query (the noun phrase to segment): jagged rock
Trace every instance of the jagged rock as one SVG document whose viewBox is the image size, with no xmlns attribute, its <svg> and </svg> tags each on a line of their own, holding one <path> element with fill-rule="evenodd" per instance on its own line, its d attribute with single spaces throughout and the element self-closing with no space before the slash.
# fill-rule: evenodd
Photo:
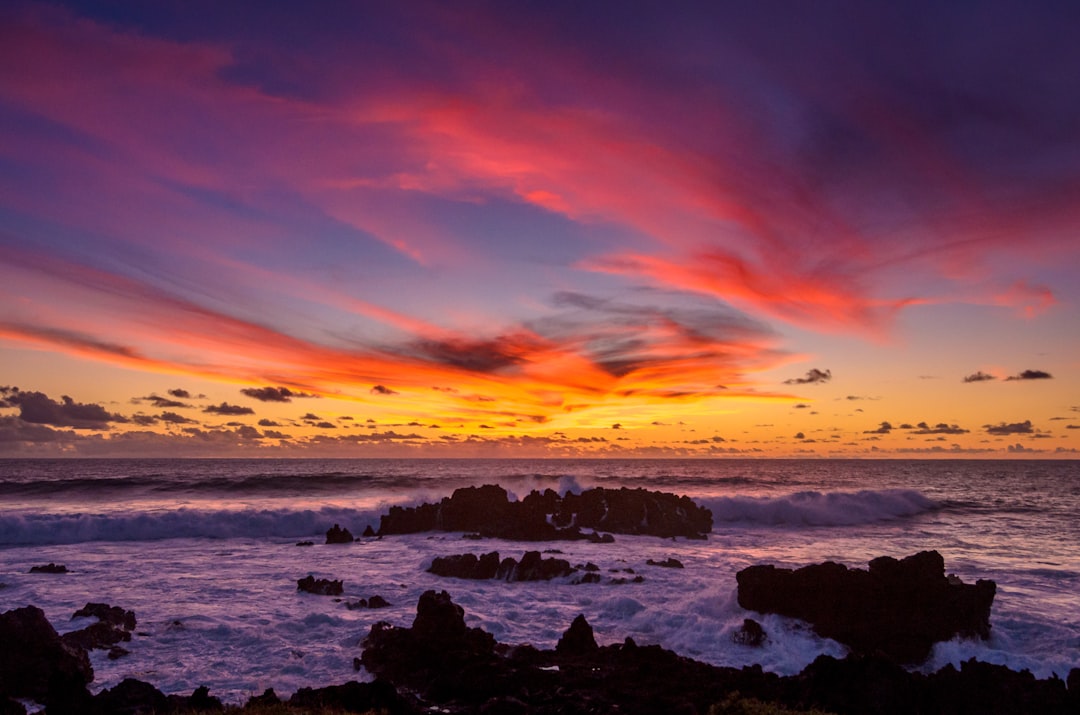
<svg viewBox="0 0 1080 715">
<path fill-rule="evenodd" d="M 529 646 L 496 646 L 490 635 L 465 625 L 463 611 L 444 593 L 427 592 L 422 596 L 413 628 L 395 628 L 383 622 L 372 627 L 361 660 L 366 669 L 395 688 L 406 699 L 401 712 L 504 712 L 581 713 L 614 712 L 641 715 L 663 712 L 705 713 L 718 704 L 731 704 L 714 712 L 805 711 L 815 708 L 838 713 L 1050 713 L 1060 715 L 1077 713 L 1075 696 L 1060 679 L 1036 680 L 1030 673 L 970 661 L 957 670 L 950 666 L 932 675 L 912 672 L 885 658 L 853 655 L 841 661 L 823 655 L 798 675 L 781 677 L 754 666 L 739 669 L 709 666 L 655 646 L 638 646 L 629 637 L 623 644 L 598 647 L 585 618 L 575 619 L 555 651 L 541 651 Z M 758 702 L 753 709 L 743 708 L 733 695 Z M 1079 670 L 1069 683 L 1080 678 Z"/>
<path fill-rule="evenodd" d="M 277 705 L 282 702 L 276 693 L 273 688 L 268 688 L 261 694 L 250 697 L 246 705 L 251 708 Z"/>
<path fill-rule="evenodd" d="M 411 628 L 395 628 L 384 622 L 375 623 L 365 640 L 361 661 L 367 670 L 378 677 L 389 680 L 399 687 L 422 689 L 426 696 L 438 702 L 446 700 L 453 693 L 468 691 L 482 692 L 491 688 L 498 691 L 499 687 L 486 676 L 500 659 L 494 653 L 494 637 L 480 629 L 466 627 L 463 608 L 453 603 L 447 592 L 426 591 L 417 603 L 417 614 Z"/>
<path fill-rule="evenodd" d="M 593 630 L 583 615 L 579 614 L 572 622 L 570 626 L 559 640 L 556 646 L 556 652 L 563 656 L 585 655 L 593 653 L 599 649 L 595 639 Z"/>
<path fill-rule="evenodd" d="M 346 607 L 350 610 L 388 608 L 391 604 L 382 597 L 377 594 L 368 599 L 362 598 L 354 602 L 347 602 Z"/>
<path fill-rule="evenodd" d="M 205 686 L 200 686 L 193 691 L 192 695 L 187 698 L 183 706 L 189 709 L 203 712 L 210 711 L 220 711 L 224 709 L 223 704 L 220 699 L 209 695 L 209 689 Z"/>
<path fill-rule="evenodd" d="M 393 714 L 414 712 L 406 703 L 393 686 L 383 681 L 377 680 L 371 683 L 363 683 L 355 681 L 321 688 L 300 688 L 288 701 L 290 706 L 305 712 L 340 711 L 358 713 L 376 712 Z"/>
<path fill-rule="evenodd" d="M 314 542 L 309 540 L 296 542 L 295 546 L 302 547 L 307 547 L 314 546 Z"/>
<path fill-rule="evenodd" d="M 85 685 L 93 680 L 93 671 L 86 651 L 63 641 L 41 611 L 33 605 L 0 613 L 0 697 L 26 698 L 50 705 L 70 702 L 85 693 Z"/>
<path fill-rule="evenodd" d="M 297 590 L 319 595 L 341 595 L 343 592 L 343 581 L 339 580 L 321 579 L 316 579 L 310 574 L 306 577 L 302 578 L 297 581 Z"/>
<path fill-rule="evenodd" d="M 119 646 L 113 645 L 109 650 L 106 657 L 110 660 L 116 660 L 129 654 L 130 652 L 124 648 Z"/>
<path fill-rule="evenodd" d="M 744 619 L 742 626 L 732 634 L 732 639 L 736 644 L 758 647 L 762 645 L 766 639 L 767 635 L 760 623 L 752 619 Z"/>
<path fill-rule="evenodd" d="M 519 562 L 510 557 L 500 560 L 498 552 L 491 552 L 478 557 L 472 553 L 435 558 L 427 571 L 439 576 L 468 579 L 497 579 L 511 582 L 548 580 L 572 574 L 577 571 L 566 560 L 553 558 L 544 559 L 539 551 L 531 551 L 525 553 Z"/>
<path fill-rule="evenodd" d="M 131 640 L 131 633 L 106 622 L 97 622 L 82 629 L 64 634 L 61 639 L 70 646 L 87 650 L 98 649 L 106 649 L 120 642 L 126 642 Z"/>
<path fill-rule="evenodd" d="M 370 524 L 365 527 L 365 528 L 362 534 L 363 537 L 375 537 L 376 533 Z"/>
<path fill-rule="evenodd" d="M 996 588 L 993 581 L 978 580 L 974 585 L 955 584 L 945 577 L 943 558 L 935 551 L 926 551 L 901 560 L 885 557 L 871 560 L 869 571 L 853 569 L 831 562 L 790 570 L 769 565 L 748 567 L 737 574 L 739 603 L 743 608 L 765 613 L 775 613 L 808 621 L 819 635 L 837 640 L 860 653 L 880 652 L 902 663 L 915 663 L 926 659 L 933 644 L 956 636 L 989 638 L 989 615 Z"/>
<path fill-rule="evenodd" d="M 78 610 L 72 615 L 72 619 L 83 617 L 95 617 L 100 621 L 132 632 L 138 623 L 133 611 L 103 603 L 87 603 L 84 607 Z"/>
<path fill-rule="evenodd" d="M 415 507 L 392 507 L 380 520 L 379 535 L 414 533 L 434 530 L 472 532 L 481 536 L 530 541 L 547 540 L 587 539 L 605 543 L 615 541 L 609 532 L 675 537 L 704 538 L 712 529 L 712 516 L 710 510 L 699 507 L 688 497 L 641 489 L 592 489 L 562 497 L 552 490 L 534 491 L 520 501 L 510 501 L 505 489 L 496 485 L 459 488 L 436 504 L 425 504 Z"/>
<path fill-rule="evenodd" d="M 331 544 L 352 543 L 354 538 L 350 531 L 346 528 L 342 528 L 338 524 L 334 524 L 332 528 L 327 531 L 326 536 L 326 544 Z"/>
<path fill-rule="evenodd" d="M 675 568 L 680 569 L 684 568 L 683 563 L 677 559 L 671 557 L 663 561 L 657 561 L 649 558 L 646 562 L 647 565 L 669 568 Z"/>
<path fill-rule="evenodd" d="M 51 562 L 44 565 L 39 565 L 33 566 L 29 569 L 29 573 L 61 574 L 68 573 L 68 570 L 66 566 L 62 564 L 56 564 Z"/>
<path fill-rule="evenodd" d="M 137 715 L 167 712 L 172 709 L 168 697 L 152 685 L 134 678 L 125 678 L 122 682 L 112 688 L 104 690 L 92 699 L 96 712 L 120 715 Z"/>
</svg>

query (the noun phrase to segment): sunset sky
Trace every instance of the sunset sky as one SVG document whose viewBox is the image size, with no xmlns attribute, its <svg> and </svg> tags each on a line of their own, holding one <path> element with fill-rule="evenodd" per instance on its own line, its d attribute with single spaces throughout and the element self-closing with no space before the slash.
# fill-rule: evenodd
<svg viewBox="0 0 1080 715">
<path fill-rule="evenodd" d="M 12 2 L 0 8 L 0 456 L 623 456 L 1080 457 L 1080 4 L 991 2 L 649 3 L 567 2 Z"/>
</svg>

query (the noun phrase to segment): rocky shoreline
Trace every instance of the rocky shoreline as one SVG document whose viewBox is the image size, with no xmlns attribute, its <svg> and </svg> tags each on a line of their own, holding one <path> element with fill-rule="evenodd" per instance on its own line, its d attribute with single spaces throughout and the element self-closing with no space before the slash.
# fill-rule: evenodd
<svg viewBox="0 0 1080 715">
<path fill-rule="evenodd" d="M 276 712 L 384 712 L 406 714 L 429 712 L 436 706 L 441 713 L 628 713 L 821 712 L 846 713 L 1076 713 L 1080 707 L 1080 669 L 1073 669 L 1066 682 L 1056 678 L 1039 680 L 1030 674 L 971 660 L 958 669 L 948 666 L 930 675 L 909 671 L 885 654 L 852 654 L 842 660 L 822 655 L 796 676 L 779 676 L 752 665 L 741 669 L 704 664 L 657 646 L 640 646 L 628 638 L 624 642 L 600 646 L 584 616 L 575 617 L 553 651 L 498 643 L 490 633 L 465 625 L 464 612 L 446 591 L 427 591 L 420 597 L 412 625 L 406 628 L 379 621 L 370 630 L 356 663 L 375 676 L 375 682 L 352 682 L 321 688 L 302 688 L 283 702 L 271 689 L 240 707 L 227 707 L 201 687 L 188 696 L 165 695 L 149 684 L 132 678 L 92 696 L 86 687 L 94 676 L 82 644 L 58 635 L 39 609 L 30 606 L 0 614 L 0 714 L 26 713 L 18 698 L 44 703 L 48 715 L 142 713 L 264 712 L 267 706 L 281 706 Z M 125 613 L 100 603 L 96 610 L 108 619 Z"/>
<path fill-rule="evenodd" d="M 829 562 L 792 570 L 766 564 L 747 567 L 736 574 L 739 606 L 756 613 L 774 613 L 803 620 L 820 635 L 844 643 L 852 653 L 843 659 L 820 656 L 797 675 L 781 676 L 755 665 L 741 668 L 712 666 L 654 645 L 637 645 L 632 639 L 600 646 L 584 616 L 574 618 L 553 650 L 497 642 L 491 633 L 465 625 L 464 611 L 445 589 L 421 594 L 409 628 L 377 621 L 361 643 L 353 664 L 375 677 L 373 681 L 300 689 L 284 702 L 271 689 L 239 706 L 225 706 L 203 687 L 186 696 L 163 694 L 152 685 L 132 678 L 93 695 L 88 688 L 94 677 L 87 650 L 101 648 L 120 658 L 136 624 L 135 613 L 103 603 L 89 603 L 72 617 L 97 617 L 97 622 L 61 637 L 39 608 L 28 606 L 0 614 L 0 715 L 24 715 L 23 700 L 44 704 L 48 715 L 88 715 L 232 712 L 259 713 L 421 712 L 464 713 L 824 713 L 1080 713 L 1080 667 L 1061 678 L 1036 679 L 1032 674 L 972 660 L 927 674 L 909 668 L 925 660 L 934 643 L 957 637 L 988 639 L 995 583 L 984 579 L 970 585 L 946 574 L 943 557 L 931 550 L 900 559 L 874 558 L 864 571 Z M 642 490 L 590 490 L 578 496 L 534 492 L 520 502 L 510 501 L 504 489 L 489 486 L 461 489 L 437 504 L 391 509 L 372 538 L 416 531 L 444 529 L 529 541 L 577 538 L 602 539 L 601 531 L 703 539 L 712 516 L 685 497 Z M 446 579 L 546 580 L 560 577 L 570 583 L 600 583 L 599 568 L 526 551 L 520 560 L 493 552 L 435 558 L 428 571 Z M 342 581 L 308 576 L 297 579 L 296 590 L 322 596 L 342 595 Z M 763 644 L 769 636 L 758 622 L 749 617 L 732 638 L 749 648 Z M 390 604 L 378 595 L 345 604 L 348 608 L 381 608 Z M 352 533 L 336 525 L 327 533 L 327 544 L 351 543 Z M 679 560 L 647 561 L 649 567 L 683 568 Z M 626 583 L 621 576 L 604 583 Z"/>
</svg>

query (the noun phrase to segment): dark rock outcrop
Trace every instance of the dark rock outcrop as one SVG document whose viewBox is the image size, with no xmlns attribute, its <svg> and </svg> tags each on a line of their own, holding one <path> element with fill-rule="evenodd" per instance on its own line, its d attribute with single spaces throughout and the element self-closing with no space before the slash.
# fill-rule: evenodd
<svg viewBox="0 0 1080 715">
<path fill-rule="evenodd" d="M 518 561 L 511 557 L 500 558 L 498 551 L 477 556 L 472 553 L 435 558 L 427 571 L 439 576 L 475 580 L 495 579 L 509 582 L 550 580 L 571 575 L 585 571 L 571 581 L 576 584 L 597 583 L 602 580 L 596 565 L 591 563 L 573 567 L 566 559 L 544 558 L 540 551 L 528 551 Z M 626 583 L 627 579 L 612 579 L 611 583 Z M 636 581 L 641 582 L 642 578 L 638 577 Z"/>
<path fill-rule="evenodd" d="M 559 640 L 556 646 L 556 653 L 565 656 L 590 655 L 595 653 L 598 649 L 593 630 L 583 615 L 579 614 L 572 622 L 570 626 Z"/>
<path fill-rule="evenodd" d="M 737 573 L 738 601 L 743 608 L 765 613 L 775 613 L 808 621 L 819 635 L 837 640 L 859 653 L 881 653 L 902 663 L 917 663 L 926 659 L 934 643 L 958 636 L 989 638 L 989 618 L 996 587 L 993 581 L 981 580 L 970 586 L 946 577 L 943 558 L 937 551 L 925 551 L 898 561 L 889 557 L 877 558 L 870 562 L 868 571 L 853 569 L 831 562 L 791 570 L 768 565 L 751 566 Z"/>
<path fill-rule="evenodd" d="M 350 531 L 346 528 L 342 528 L 338 524 L 334 524 L 326 533 L 326 544 L 333 544 L 352 543 L 354 538 Z"/>
<path fill-rule="evenodd" d="M 683 563 L 674 557 L 670 557 L 664 561 L 660 561 L 649 559 L 645 562 L 648 565 L 669 568 L 675 568 L 680 569 L 684 568 Z"/>
<path fill-rule="evenodd" d="M 427 503 L 416 507 L 392 507 L 380 520 L 379 535 L 414 533 L 426 531 L 450 531 L 473 532 L 481 536 L 530 541 L 588 539 L 600 542 L 614 541 L 610 533 L 601 535 L 600 531 L 670 537 L 704 538 L 712 529 L 712 516 L 709 510 L 698 506 L 688 497 L 641 489 L 588 489 L 579 494 L 569 493 L 562 498 L 554 490 L 534 491 L 520 501 L 510 501 L 505 489 L 496 485 L 459 488 L 436 504 Z"/>
<path fill-rule="evenodd" d="M 703 713 L 722 703 L 716 711 L 736 713 L 818 709 L 836 713 L 1007 713 L 1030 712 L 1061 714 L 1074 713 L 1078 693 L 1070 692 L 1060 679 L 1037 680 L 1027 672 L 1017 673 L 1004 667 L 969 661 L 958 670 L 950 666 L 931 675 L 911 672 L 887 658 L 853 655 L 843 660 L 822 656 L 796 676 L 782 677 L 762 671 L 759 665 L 740 669 L 709 666 L 655 646 L 638 646 L 630 639 L 619 645 L 597 646 L 592 630 L 582 615 L 575 619 L 554 651 L 496 645 L 489 634 L 466 627 L 463 611 L 444 593 L 427 592 L 421 598 L 413 628 L 394 628 L 382 622 L 371 628 L 361 660 L 364 667 L 405 697 L 401 707 L 424 713 L 436 706 L 449 712 L 580 713 L 617 712 L 639 714 L 664 712 Z"/>
<path fill-rule="evenodd" d="M 64 642 L 39 608 L 28 606 L 0 613 L 0 698 L 28 698 L 59 709 L 85 695 L 85 685 L 93 680 L 93 671 L 85 650 Z"/>
<path fill-rule="evenodd" d="M 376 609 L 389 607 L 391 604 L 382 597 L 383 596 L 375 595 L 367 599 L 362 598 L 354 602 L 347 602 L 346 606 L 349 610 L 368 609 Z"/>
<path fill-rule="evenodd" d="M 343 581 L 339 580 L 321 579 L 316 579 L 311 574 L 297 581 L 297 590 L 310 593 L 317 595 L 341 595 L 343 592 Z"/>
<path fill-rule="evenodd" d="M 103 603 L 87 603 L 84 607 L 78 610 L 72 615 L 72 619 L 83 617 L 95 617 L 101 622 L 129 631 L 133 631 L 138 623 L 133 611 Z"/>
<path fill-rule="evenodd" d="M 732 639 L 736 644 L 758 647 L 762 645 L 766 639 L 767 635 L 760 623 L 752 619 L 744 619 L 742 626 L 732 634 Z"/>
<path fill-rule="evenodd" d="M 56 564 L 51 562 L 44 565 L 39 565 L 33 566 L 29 569 L 29 573 L 62 574 L 68 573 L 68 570 L 66 566 L 62 564 Z"/>
</svg>

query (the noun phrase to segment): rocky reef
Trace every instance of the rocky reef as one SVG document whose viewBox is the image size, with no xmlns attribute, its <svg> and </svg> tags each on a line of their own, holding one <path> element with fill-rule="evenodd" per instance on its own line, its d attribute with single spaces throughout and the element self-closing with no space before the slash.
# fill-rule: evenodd
<svg viewBox="0 0 1080 715">
<path fill-rule="evenodd" d="M 553 650 L 498 644 L 490 633 L 466 626 L 464 610 L 445 592 L 427 591 L 420 597 L 411 627 L 395 627 L 383 621 L 373 625 L 364 641 L 359 663 L 377 678 L 371 683 L 351 682 L 319 688 L 302 688 L 284 702 L 271 689 L 252 698 L 240 712 L 381 712 L 407 714 L 437 711 L 447 713 L 582 713 L 615 712 L 638 714 L 665 712 L 693 714 L 764 712 L 898 713 L 1076 713 L 1080 707 L 1080 669 L 1073 669 L 1066 682 L 1056 678 L 1039 680 L 1030 674 L 972 660 L 928 675 L 910 671 L 882 655 L 852 655 L 842 660 L 822 655 L 798 675 L 782 677 L 752 666 L 739 669 L 710 666 L 656 646 L 639 646 L 629 638 L 620 644 L 600 645 L 584 616 L 576 617 Z M 29 607 L 0 614 L 0 713 L 24 713 L 15 697 L 45 703 L 48 715 L 112 715 L 116 713 L 204 713 L 224 710 L 220 701 L 200 687 L 189 696 L 165 695 L 150 684 L 132 678 L 92 696 L 86 686 L 93 676 L 85 651 L 65 644 L 38 609 Z"/>
<path fill-rule="evenodd" d="M 705 538 L 712 528 L 711 511 L 696 505 L 689 497 L 642 489 L 588 489 L 579 494 L 568 493 L 563 497 L 552 490 L 533 491 L 520 501 L 511 501 L 505 489 L 496 485 L 485 486 L 460 488 L 437 503 L 426 503 L 416 507 L 393 507 L 380 518 L 379 535 L 415 533 L 427 531 L 450 531 L 475 532 L 481 536 L 525 541 L 595 539 L 600 532 L 649 535 L 665 537 Z"/>
<path fill-rule="evenodd" d="M 994 581 L 980 580 L 973 584 L 963 584 L 955 577 L 946 577 L 943 557 L 937 551 L 925 551 L 900 560 L 884 556 L 870 561 L 869 570 L 853 569 L 830 561 L 793 570 L 767 565 L 750 566 L 737 574 L 739 606 L 763 613 L 774 613 L 807 621 L 819 635 L 837 640 L 861 654 L 880 654 L 902 663 L 917 663 L 926 659 L 934 643 L 958 636 L 989 638 L 990 610 L 996 591 Z"/>
</svg>

